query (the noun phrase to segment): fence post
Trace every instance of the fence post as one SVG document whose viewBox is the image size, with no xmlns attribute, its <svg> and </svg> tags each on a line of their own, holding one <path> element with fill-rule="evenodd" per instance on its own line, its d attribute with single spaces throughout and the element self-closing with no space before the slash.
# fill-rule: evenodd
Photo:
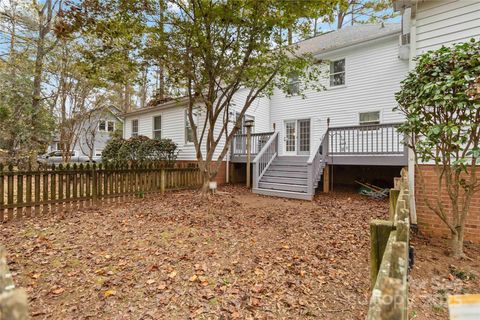
<svg viewBox="0 0 480 320">
<path fill-rule="evenodd" d="M 390 219 L 392 219 L 394 218 L 397 201 L 400 193 L 400 190 L 396 189 L 390 189 L 389 196 L 389 202 L 390 204 L 389 209 L 389 213 Z"/>
<path fill-rule="evenodd" d="M 392 221 L 372 220 L 370 223 L 370 237 L 371 241 L 370 260 L 370 268 L 371 288 L 375 287 L 377 276 L 388 239 L 391 233 L 394 229 L 394 225 Z"/>
<path fill-rule="evenodd" d="M 95 163 L 92 166 L 92 182 L 91 180 L 92 186 L 92 192 L 93 204 L 95 205 L 97 201 L 97 188 L 98 184 L 97 179 L 97 171 L 96 169 L 97 167 Z"/>
<path fill-rule="evenodd" d="M 165 169 L 162 168 L 161 170 L 160 185 L 160 189 L 162 196 L 165 192 Z"/>
</svg>

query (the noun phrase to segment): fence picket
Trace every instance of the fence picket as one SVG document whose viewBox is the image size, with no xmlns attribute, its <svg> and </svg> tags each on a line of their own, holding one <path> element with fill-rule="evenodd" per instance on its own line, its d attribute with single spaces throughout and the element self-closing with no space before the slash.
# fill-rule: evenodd
<svg viewBox="0 0 480 320">
<path fill-rule="evenodd" d="M 16 214 L 17 219 L 21 219 L 23 215 L 23 206 L 24 202 L 23 193 L 23 176 L 22 174 L 18 174 L 17 177 L 17 197 L 16 202 L 21 206 L 17 207 Z"/>
<path fill-rule="evenodd" d="M 198 169 L 186 166 L 182 168 L 166 168 L 162 165 L 152 164 L 118 165 L 75 165 L 62 166 L 23 171 L 14 171 L 11 165 L 5 170 L 4 166 L 0 165 L 0 222 L 17 218 L 37 216 L 41 214 L 64 212 L 74 208 L 82 208 L 101 200 L 109 202 L 118 202 L 132 197 L 136 197 L 155 192 L 163 193 L 168 190 L 178 190 L 200 186 L 201 175 Z"/>
<path fill-rule="evenodd" d="M 32 215 L 32 174 L 27 172 L 26 177 L 26 214 L 25 212 L 26 217 L 30 218 Z"/>
</svg>

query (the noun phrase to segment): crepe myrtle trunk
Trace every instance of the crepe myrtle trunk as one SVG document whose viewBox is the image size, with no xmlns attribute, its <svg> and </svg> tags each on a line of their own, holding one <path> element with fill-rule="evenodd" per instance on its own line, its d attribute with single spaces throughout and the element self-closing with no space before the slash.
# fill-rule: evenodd
<svg viewBox="0 0 480 320">
<path fill-rule="evenodd" d="M 214 161 L 212 165 L 208 160 L 208 162 L 204 160 L 199 160 L 198 163 L 199 168 L 202 175 L 202 185 L 201 190 L 204 194 L 208 193 L 209 189 L 209 183 L 213 181 L 215 181 L 215 179 L 218 173 L 218 169 L 216 161 L 215 163 Z"/>
<path fill-rule="evenodd" d="M 463 226 L 457 226 L 453 232 L 452 230 L 451 239 L 451 247 L 452 253 L 454 257 L 463 257 L 464 255 L 463 246 L 464 248 L 464 231 L 465 227 L 463 222 Z"/>
</svg>

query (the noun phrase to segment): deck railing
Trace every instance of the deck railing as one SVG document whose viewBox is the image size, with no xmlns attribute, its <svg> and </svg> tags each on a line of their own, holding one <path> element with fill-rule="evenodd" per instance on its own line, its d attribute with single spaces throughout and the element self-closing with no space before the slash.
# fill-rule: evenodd
<svg viewBox="0 0 480 320">
<path fill-rule="evenodd" d="M 328 129 L 328 155 L 380 155 L 404 154 L 405 150 L 404 137 L 397 129 L 399 123 L 393 123 L 389 124 L 363 125 L 358 126 L 334 127 Z"/>
<path fill-rule="evenodd" d="M 266 132 L 262 133 L 251 133 L 251 140 L 250 151 L 252 155 L 258 154 L 266 144 L 270 138 L 273 134 L 273 132 Z M 246 147 L 247 145 L 247 134 L 237 134 L 232 141 L 231 149 L 231 153 L 233 157 L 238 156 L 245 156 L 247 153 Z"/>
<path fill-rule="evenodd" d="M 253 188 L 258 188 L 258 184 L 261 178 L 269 166 L 278 154 L 278 147 L 279 141 L 278 136 L 278 132 L 275 132 L 266 143 L 254 159 L 252 163 L 253 165 L 253 173 L 252 171 L 253 177 Z"/>
<path fill-rule="evenodd" d="M 315 153 L 311 154 L 307 162 L 307 180 L 308 190 L 313 196 L 315 193 L 316 183 L 321 179 L 322 171 L 325 165 L 325 160 L 328 143 L 328 134 L 325 134 L 320 141 L 320 142 L 315 149 Z"/>
</svg>

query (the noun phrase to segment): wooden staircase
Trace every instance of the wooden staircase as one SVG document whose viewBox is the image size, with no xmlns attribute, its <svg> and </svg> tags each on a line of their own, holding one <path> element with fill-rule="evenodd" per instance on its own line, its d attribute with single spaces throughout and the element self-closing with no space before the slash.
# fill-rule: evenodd
<svg viewBox="0 0 480 320">
<path fill-rule="evenodd" d="M 309 156 L 279 156 L 279 132 L 273 132 L 263 133 L 252 136 L 253 142 L 250 153 L 255 156 L 252 162 L 253 172 L 252 171 L 253 192 L 266 195 L 309 200 L 313 199 L 318 184 L 322 177 L 323 170 L 327 164 L 332 165 L 380 165 L 403 166 L 408 164 L 408 149 L 404 143 L 404 136 L 397 129 L 399 123 L 368 125 L 328 128 L 316 145 Z M 232 142 L 233 158 L 240 162 L 244 161 L 246 150 L 245 136 L 239 135 L 238 141 Z"/>
<path fill-rule="evenodd" d="M 308 165 L 307 167 L 308 156 L 283 156 L 281 157 L 276 157 L 272 162 L 258 182 L 258 187 L 253 189 L 254 193 L 266 195 L 298 199 L 311 200 L 314 194 L 308 185 Z M 315 181 L 314 190 L 319 182 Z"/>
</svg>

